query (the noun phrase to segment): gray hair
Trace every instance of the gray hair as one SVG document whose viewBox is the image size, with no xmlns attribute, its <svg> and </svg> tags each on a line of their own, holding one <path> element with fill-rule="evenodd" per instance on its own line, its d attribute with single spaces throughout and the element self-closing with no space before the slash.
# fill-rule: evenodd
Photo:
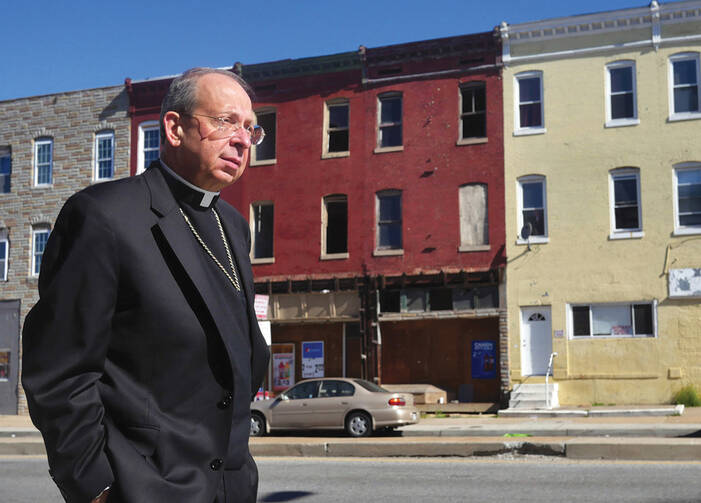
<svg viewBox="0 0 701 503">
<path fill-rule="evenodd" d="M 208 74 L 221 74 L 229 77 L 241 86 L 253 101 L 254 94 L 250 85 L 240 76 L 230 71 L 219 69 L 203 67 L 197 67 L 185 71 L 179 76 L 172 81 L 162 103 L 159 122 L 160 128 L 160 137 L 161 145 L 165 145 L 165 137 L 164 116 L 169 110 L 183 114 L 191 114 L 197 104 L 196 100 L 197 84 L 200 78 Z"/>
</svg>

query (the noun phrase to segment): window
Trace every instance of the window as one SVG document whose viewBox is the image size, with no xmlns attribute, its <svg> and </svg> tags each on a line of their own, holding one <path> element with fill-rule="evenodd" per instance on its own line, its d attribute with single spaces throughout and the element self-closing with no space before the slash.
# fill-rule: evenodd
<svg viewBox="0 0 701 503">
<path fill-rule="evenodd" d="M 383 251 L 402 250 L 402 212 L 401 191 L 390 190 L 377 193 L 376 198 L 376 214 L 377 220 L 376 251 Z"/>
<path fill-rule="evenodd" d="M 397 313 L 454 310 L 459 311 L 481 309 L 493 309 L 499 307 L 498 287 L 494 285 L 485 285 L 469 288 L 456 288 L 444 287 L 422 288 L 392 289 L 384 289 L 380 291 L 380 313 Z"/>
<path fill-rule="evenodd" d="M 114 174 L 114 133 L 111 131 L 97 133 L 95 141 L 95 180 L 105 180 L 113 178 Z"/>
<path fill-rule="evenodd" d="M 573 305 L 569 306 L 570 316 L 570 332 L 573 338 L 592 337 L 654 337 L 656 333 L 656 301 L 630 304 L 613 304 Z"/>
<path fill-rule="evenodd" d="M 32 229 L 32 255 L 31 276 L 38 276 L 40 272 L 42 259 L 50 231 L 47 227 L 42 227 Z"/>
<path fill-rule="evenodd" d="M 318 395 L 320 397 L 327 397 L 331 398 L 336 397 L 344 397 L 353 396 L 355 392 L 355 389 L 353 385 L 345 381 L 329 380 L 323 380 Z"/>
<path fill-rule="evenodd" d="M 683 164 L 675 169 L 675 209 L 676 217 L 675 234 L 701 233 L 701 165 L 697 164 Z"/>
<path fill-rule="evenodd" d="M 7 237 L 6 231 L 0 231 L 0 281 L 6 281 L 8 276 L 9 252 L 9 241 Z"/>
<path fill-rule="evenodd" d="M 515 100 L 516 104 L 515 119 L 515 134 L 535 134 L 545 132 L 544 125 L 542 72 L 538 71 L 516 74 L 515 81 Z"/>
<path fill-rule="evenodd" d="M 675 120 L 693 118 L 701 118 L 701 110 L 699 106 L 700 97 L 699 92 L 699 53 L 682 53 L 670 57 L 669 73 L 670 87 L 670 119 Z"/>
<path fill-rule="evenodd" d="M 11 147 L 7 146 L 0 146 L 0 193 L 10 193 L 11 189 L 11 176 L 12 170 Z"/>
<path fill-rule="evenodd" d="M 518 195 L 519 212 L 518 214 L 519 236 L 519 243 L 526 243 L 528 239 L 521 239 L 523 235 L 522 229 L 527 228 L 530 232 L 529 242 L 547 242 L 547 217 L 546 194 L 546 185 L 545 178 L 541 176 L 528 176 L 519 180 Z"/>
<path fill-rule="evenodd" d="M 252 235 L 253 239 L 252 247 L 254 264 L 256 260 L 260 263 L 263 262 L 271 262 L 273 258 L 273 235 L 274 221 L 273 217 L 274 211 L 274 207 L 272 202 L 258 202 L 251 205 L 251 219 L 253 227 Z"/>
<path fill-rule="evenodd" d="M 480 250 L 489 249 L 488 215 L 487 208 L 487 184 L 468 184 L 459 188 L 460 239 L 460 251 Z"/>
<path fill-rule="evenodd" d="M 472 83 L 461 86 L 460 91 L 461 104 L 460 123 L 460 139 L 462 140 L 486 137 L 486 100 L 485 85 L 482 83 Z"/>
<path fill-rule="evenodd" d="M 153 161 L 159 159 L 160 143 L 160 129 L 159 124 L 155 121 L 150 121 L 139 124 L 139 140 L 138 161 L 137 174 L 145 171 Z"/>
<path fill-rule="evenodd" d="M 322 231 L 322 258 L 348 258 L 348 211 L 347 196 L 341 194 L 327 196 L 323 198 Z"/>
<path fill-rule="evenodd" d="M 607 77 L 606 81 L 607 99 L 606 104 L 607 118 L 606 127 L 638 124 L 637 113 L 636 85 L 635 62 L 629 61 L 622 61 L 609 64 L 606 68 L 606 73 Z"/>
<path fill-rule="evenodd" d="M 611 212 L 612 232 L 611 237 L 612 239 L 624 237 L 642 237 L 639 172 L 632 169 L 620 169 L 611 172 L 610 177 Z"/>
<path fill-rule="evenodd" d="M 284 393 L 284 397 L 291 400 L 302 399 L 309 399 L 318 397 L 318 389 L 321 381 L 309 381 L 300 383 Z"/>
<path fill-rule="evenodd" d="M 276 110 L 260 110 L 256 112 L 257 123 L 264 128 L 265 136 L 261 144 L 253 147 L 252 160 L 252 164 L 271 164 L 275 162 L 276 158 Z"/>
<path fill-rule="evenodd" d="M 398 94 L 391 94 L 378 97 L 378 134 L 377 145 L 378 149 L 393 148 L 402 146 L 402 96 Z"/>
<path fill-rule="evenodd" d="M 53 154 L 53 140 L 49 138 L 40 138 L 35 141 L 34 164 L 34 182 L 35 186 L 46 186 L 52 184 Z"/>
<path fill-rule="evenodd" d="M 342 102 L 336 102 L 326 103 L 325 114 L 325 120 L 324 157 L 337 157 L 341 155 L 347 155 L 349 151 L 349 104 L 346 100 Z"/>
</svg>

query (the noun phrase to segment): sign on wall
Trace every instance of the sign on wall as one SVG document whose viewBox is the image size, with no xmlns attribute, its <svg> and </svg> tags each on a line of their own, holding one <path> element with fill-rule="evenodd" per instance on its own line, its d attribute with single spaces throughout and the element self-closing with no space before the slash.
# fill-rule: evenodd
<svg viewBox="0 0 701 503">
<path fill-rule="evenodd" d="M 491 379 L 496 378 L 496 344 L 492 341 L 472 341 L 471 370 L 472 378 L 483 379 Z"/>
<path fill-rule="evenodd" d="M 686 268 L 684 269 L 670 269 L 668 277 L 669 285 L 669 296 L 673 298 L 697 298 L 701 297 L 701 268 Z"/>
<path fill-rule="evenodd" d="M 283 391 L 292 386 L 295 382 L 294 363 L 294 353 L 273 353 L 272 358 L 273 365 L 272 369 L 273 377 L 273 391 Z"/>
<path fill-rule="evenodd" d="M 324 377 L 324 341 L 312 341 L 310 342 L 302 342 L 302 378 Z"/>
</svg>

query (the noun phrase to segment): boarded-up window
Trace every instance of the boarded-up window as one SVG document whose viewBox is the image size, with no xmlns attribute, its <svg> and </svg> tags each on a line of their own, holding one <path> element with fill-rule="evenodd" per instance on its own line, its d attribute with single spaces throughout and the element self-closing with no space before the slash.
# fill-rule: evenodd
<svg viewBox="0 0 701 503">
<path fill-rule="evenodd" d="M 470 247 L 487 245 L 489 243 L 488 230 L 487 197 L 487 184 L 469 184 L 460 187 L 459 192 L 460 220 L 460 231 L 461 247 Z"/>
</svg>

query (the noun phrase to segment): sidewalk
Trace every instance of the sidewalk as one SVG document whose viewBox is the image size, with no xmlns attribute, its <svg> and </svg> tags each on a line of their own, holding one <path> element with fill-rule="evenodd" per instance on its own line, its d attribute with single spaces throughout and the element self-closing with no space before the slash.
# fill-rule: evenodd
<svg viewBox="0 0 701 503">
<path fill-rule="evenodd" d="M 395 456 L 491 456 L 505 453 L 550 455 L 578 459 L 606 459 L 672 461 L 701 461 L 701 408 L 685 408 L 681 415 L 652 415 L 676 413 L 670 406 L 580 409 L 557 409 L 553 411 L 532 411 L 525 417 L 484 415 L 438 418 L 424 418 L 417 424 L 401 428 L 399 434 L 356 439 L 322 433 L 302 436 L 281 435 L 250 439 L 250 448 L 254 456 L 380 457 Z M 41 437 L 26 416 L 0 416 L 0 455 L 40 455 L 45 453 Z"/>
</svg>

